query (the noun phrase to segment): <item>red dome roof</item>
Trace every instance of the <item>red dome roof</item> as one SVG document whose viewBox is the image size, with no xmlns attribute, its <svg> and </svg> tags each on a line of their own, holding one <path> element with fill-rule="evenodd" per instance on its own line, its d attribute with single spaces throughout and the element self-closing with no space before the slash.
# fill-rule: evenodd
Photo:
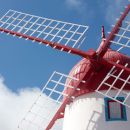
<svg viewBox="0 0 130 130">
<path fill-rule="evenodd" d="M 91 66 L 92 68 L 91 62 L 87 59 L 83 58 L 85 59 L 83 59 L 74 66 L 69 75 L 69 76 L 74 77 L 80 80 L 80 79 L 84 79 L 86 82 L 85 84 L 81 83 L 79 85 L 77 81 L 70 82 L 69 85 L 75 86 L 79 86 L 77 87 L 80 88 L 80 91 L 77 91 L 75 94 L 75 96 L 77 96 L 87 93 L 93 92 L 99 85 L 106 75 L 110 69 L 108 66 L 101 66 L 97 72 L 96 74 L 93 69 L 93 72 L 92 70 L 90 71 Z M 130 66 L 130 57 L 128 57 L 118 52 L 114 51 L 113 51 L 110 49 L 108 49 L 108 50 L 104 56 L 103 58 L 110 61 L 117 62 L 115 61 L 120 60 L 120 63 L 124 65 L 124 64 L 128 63 Z M 68 93 L 73 89 L 68 88 L 66 91 L 66 93 Z M 104 87 L 102 87 L 102 90 L 106 90 L 107 89 L 104 85 Z M 130 87 L 129 89 L 126 85 L 125 89 L 128 90 L 130 90 Z M 69 82 L 69 79 L 67 79 L 66 83 Z M 120 84 L 119 82 L 118 85 Z"/>
</svg>

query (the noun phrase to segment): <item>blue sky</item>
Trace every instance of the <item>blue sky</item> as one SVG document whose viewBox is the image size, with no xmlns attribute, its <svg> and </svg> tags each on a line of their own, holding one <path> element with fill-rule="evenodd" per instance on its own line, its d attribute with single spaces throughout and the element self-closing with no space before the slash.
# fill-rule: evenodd
<svg viewBox="0 0 130 130">
<path fill-rule="evenodd" d="M 48 47 L 43 46 L 36 43 L 32 43 L 31 41 L 26 41 L 22 39 L 19 39 L 15 37 L 8 36 L 4 34 L 0 34 L 0 57 L 1 61 L 0 68 L 0 73 L 5 79 L 5 83 L 10 89 L 14 91 L 18 91 L 19 89 L 29 87 L 33 87 L 37 86 L 37 87 L 41 88 L 42 84 L 45 84 L 51 74 L 55 70 L 64 73 L 68 74 L 71 69 L 81 58 L 77 56 L 67 54 L 63 52 L 59 52 L 52 49 Z M 119 15 L 119 11 L 123 10 L 123 7 L 128 4 L 128 0 L 96 0 L 98 1 L 92 0 L 36 0 L 10 0 L 12 1 L 5 0 L 1 0 L 0 12 L 0 16 L 10 9 L 21 11 L 27 13 L 45 17 L 66 21 L 71 22 L 87 25 L 90 26 L 86 36 L 87 37 L 82 47 L 83 50 L 87 50 L 90 48 L 96 49 L 100 43 L 101 37 L 101 26 L 105 24 L 106 32 L 111 30 L 110 26 L 120 14 Z"/>
<path fill-rule="evenodd" d="M 57 51 L 48 47 L 27 41 L 8 35 L 0 33 L 0 86 L 0 130 L 14 130 L 18 124 L 25 114 L 29 109 L 34 100 L 37 96 L 43 84 L 45 84 L 50 76 L 54 70 L 67 74 L 72 68 L 81 58 L 77 56 L 68 54 L 63 52 Z M 0 9 L 0 18 L 4 14 L 10 9 L 21 11 L 27 13 L 59 20 L 81 24 L 90 26 L 86 35 L 86 39 L 83 44 L 81 48 L 82 49 L 87 51 L 90 47 L 95 49 L 99 46 L 101 39 L 101 26 L 104 25 L 106 30 L 106 32 L 111 30 L 111 24 L 115 24 L 115 19 L 119 17 L 120 13 L 119 12 L 124 10 L 124 6 L 125 6 L 129 3 L 128 0 L 36 0 L 0 0 L 1 4 Z"/>
</svg>

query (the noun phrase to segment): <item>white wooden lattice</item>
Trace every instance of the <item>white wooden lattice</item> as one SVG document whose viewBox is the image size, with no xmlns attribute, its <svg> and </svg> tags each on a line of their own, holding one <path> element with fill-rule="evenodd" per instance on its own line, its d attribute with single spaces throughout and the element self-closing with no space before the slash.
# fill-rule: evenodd
<svg viewBox="0 0 130 130">
<path fill-rule="evenodd" d="M 72 81 L 79 81 L 79 79 L 72 77 L 69 76 L 55 71 L 51 76 L 43 88 L 41 92 L 36 100 L 26 115 L 20 123 L 19 125 L 19 129 L 22 130 L 45 130 L 45 129 L 55 114 L 62 104 L 63 97 L 72 98 L 72 99 L 75 97 L 66 94 L 65 90 L 69 88 L 74 89 L 74 88 L 75 87 L 68 84 Z M 58 121 L 58 124 L 56 121 L 56 126 L 53 127 L 52 130 L 56 130 L 57 127 L 62 129 L 62 121 Z M 66 78 L 69 82 L 66 83 Z M 81 81 L 84 83 L 85 83 L 85 81 Z M 77 91 L 79 90 L 77 87 Z M 62 112 L 61 114 L 63 114 Z"/>
<path fill-rule="evenodd" d="M 100 94 L 110 98 L 111 99 L 120 103 L 126 106 L 130 107 L 130 102 L 129 104 L 130 96 L 130 91 L 127 91 L 123 89 L 126 87 L 127 85 L 127 87 L 129 86 L 130 88 L 130 75 L 128 74 L 124 77 L 121 76 L 125 74 L 123 73 L 127 73 L 123 70 L 125 69 L 116 70 L 118 69 L 114 66 L 113 66 L 104 79 L 101 83 L 96 90 L 96 92 Z M 117 98 L 119 97 L 122 96 L 124 97 L 124 101 L 119 101 Z M 107 89 L 108 90 L 104 91 L 101 90 L 104 85 Z M 126 68 L 128 65 L 128 63 L 126 63 L 125 66 Z M 114 89 L 115 93 L 113 95 L 112 92 Z M 118 85 L 120 81 L 120 86 L 117 85 L 117 83 Z M 117 61 L 117 64 L 119 64 L 119 61 Z"/>
<path fill-rule="evenodd" d="M 0 20 L 0 28 L 8 29 L 9 30 L 20 33 L 25 34 L 29 36 L 32 36 L 36 38 L 40 38 L 44 40 L 49 40 L 47 41 L 55 42 L 70 46 L 74 48 L 79 48 L 85 38 L 85 34 L 88 29 L 88 26 L 81 25 L 72 23 L 64 22 L 52 19 L 41 17 L 24 13 L 13 10 L 9 10 Z"/>
<path fill-rule="evenodd" d="M 130 11 L 127 16 L 123 22 L 121 26 L 120 28 L 119 26 L 120 31 L 116 34 L 114 35 L 116 36 L 114 40 L 110 42 L 112 43 L 111 47 L 115 50 L 126 54 L 129 54 L 130 48 Z M 113 27 L 115 26 L 113 25 L 112 25 Z M 118 18 L 117 20 L 119 20 Z"/>
</svg>

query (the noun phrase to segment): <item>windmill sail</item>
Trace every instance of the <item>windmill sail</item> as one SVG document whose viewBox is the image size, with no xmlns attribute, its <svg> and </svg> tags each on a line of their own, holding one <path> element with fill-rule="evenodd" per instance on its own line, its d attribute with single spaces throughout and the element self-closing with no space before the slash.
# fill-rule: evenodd
<svg viewBox="0 0 130 130">
<path fill-rule="evenodd" d="M 112 31 L 113 32 L 107 32 L 109 33 L 109 37 L 112 37 L 108 40 L 110 40 L 109 42 L 111 46 L 112 49 L 125 54 L 127 55 L 129 54 L 130 46 L 130 6 L 129 4 L 127 8 L 126 6 L 126 9 L 124 13 L 121 13 L 121 15 L 120 19 L 117 19 L 117 24 L 115 25 L 111 25 L 114 27 Z"/>
<path fill-rule="evenodd" d="M 105 41 L 105 46 L 103 46 L 99 52 L 99 56 L 94 50 L 88 53 L 74 48 L 79 48 L 83 41 L 85 37 L 84 36 L 87 30 L 88 30 L 88 26 L 81 25 L 45 18 L 24 13 L 12 10 L 9 10 L 0 20 L 0 31 L 15 36 L 36 42 L 43 43 L 54 48 L 58 49 L 62 51 L 66 51 L 70 53 L 77 54 L 86 58 L 89 58 L 92 63 L 92 67 L 97 63 L 95 62 L 105 65 L 110 63 L 111 68 L 109 72 L 96 90 L 98 93 L 108 97 L 120 103 L 129 107 L 128 101 L 130 97 L 130 93 L 128 91 L 124 91 L 124 87 L 125 88 L 130 86 L 130 72 L 129 63 L 121 64 L 119 60 L 117 63 L 102 58 L 105 53 L 110 46 L 113 48 L 113 45 L 115 45 L 114 50 L 118 51 L 122 51 L 127 53 L 130 47 L 130 4 L 117 23 L 108 37 Z M 79 91 L 79 88 L 70 84 L 70 82 L 76 82 L 80 83 L 81 82 L 85 83 L 86 82 L 81 80 L 58 72 L 54 72 L 41 92 L 41 93 L 31 108 L 28 113 L 21 122 L 19 126 L 19 130 L 57 130 L 57 127 L 61 129 L 61 122 L 56 121 L 64 116 L 64 110 L 66 105 L 72 100 L 73 100 L 75 91 Z M 126 98 L 123 101 L 119 101 L 117 97 L 122 95 Z M 109 92 L 114 89 L 117 93 L 111 96 Z M 104 86 L 108 88 L 107 91 L 101 91 Z M 68 89 L 73 89 L 68 95 Z M 56 122 L 57 126 L 52 127 Z M 117 86 L 118 83 L 121 86 Z"/>
<path fill-rule="evenodd" d="M 88 29 L 88 26 L 81 25 L 72 23 L 64 22 L 52 19 L 41 17 L 24 13 L 13 10 L 9 10 L 0 20 L 0 31 L 2 31 L 11 34 L 15 36 L 18 36 L 22 38 L 28 39 L 42 43 L 42 40 L 45 40 L 54 43 L 58 43 L 62 44 L 66 46 L 69 46 L 73 48 L 79 48 L 85 38 L 85 34 Z"/>
<path fill-rule="evenodd" d="M 129 91 L 123 91 L 128 89 L 126 88 L 129 88 L 130 84 L 130 62 L 129 64 L 126 60 L 123 64 L 119 61 L 115 62 L 117 63 L 111 62 L 113 65 L 108 73 L 104 79 L 96 90 L 96 92 L 98 92 L 100 94 L 110 98 L 113 100 L 118 102 L 129 107 L 130 107 L 130 104 L 128 104 L 128 100 L 130 99 L 130 95 Z M 113 50 L 120 52 L 118 53 L 123 53 L 126 55 L 130 56 L 129 50 L 130 52 L 130 6 L 129 4 L 127 8 L 126 6 L 126 9 L 124 13 L 121 13 L 121 17 L 118 20 L 116 24 L 117 25 L 113 25 L 113 29 L 110 33 L 109 31 L 109 35 L 106 40 L 105 44 L 106 44 L 104 49 L 105 49 L 110 46 Z M 125 98 L 123 101 L 119 101 L 118 98 L 120 96 L 126 97 Z M 115 90 L 115 94 L 110 95 L 112 94 L 109 93 L 113 90 Z M 107 91 L 102 91 L 103 86 L 104 87 L 107 88 Z M 103 54 L 104 56 L 104 52 L 103 50 L 100 54 L 102 55 Z M 109 60 L 107 60 L 109 62 L 110 64 Z M 114 58 L 114 55 L 113 56 Z"/>
<path fill-rule="evenodd" d="M 113 66 L 104 79 L 96 90 L 96 92 L 97 92 L 102 95 L 110 98 L 113 100 L 118 102 L 129 107 L 130 109 L 130 104 L 128 102 L 130 99 L 130 92 L 126 90 L 129 89 L 130 85 L 130 74 L 127 73 L 124 69 L 120 69 L 115 66 Z M 124 100 L 123 101 L 119 101 L 118 98 L 119 97 L 120 97 L 123 96 L 124 98 Z M 107 91 L 102 91 L 102 88 L 105 87 L 107 88 Z M 124 67 L 128 67 L 129 65 L 127 62 L 124 66 Z M 113 90 L 116 92 L 113 94 L 111 94 L 112 89 Z M 117 64 L 120 64 L 120 61 L 117 61 Z"/>
<path fill-rule="evenodd" d="M 127 16 L 123 22 L 121 27 L 119 27 L 119 32 L 114 34 L 115 36 L 115 38 L 111 41 L 110 42 L 112 43 L 112 47 L 113 49 L 123 53 L 126 54 L 128 54 L 130 49 L 130 11 Z"/>
<path fill-rule="evenodd" d="M 80 90 L 75 87 L 77 86 L 72 86 L 68 83 L 75 81 L 73 82 L 79 82 L 79 79 L 72 77 L 69 76 L 55 71 L 51 76 L 46 84 L 43 88 L 37 99 L 32 106 L 26 115 L 20 123 L 18 128 L 21 130 L 29 130 L 27 129 L 36 130 L 49 130 L 52 126 L 52 130 L 56 130 L 57 126 L 59 128 L 57 129 L 62 129 L 62 120 L 59 118 L 62 118 L 64 114 L 64 110 L 66 105 L 68 102 L 65 103 L 65 99 L 66 97 L 68 101 L 71 101 L 73 99 L 73 95 L 71 93 L 70 95 L 66 94 L 66 90 L 69 88 L 75 90 L 73 91 L 77 91 Z M 47 125 L 51 122 L 50 126 Z M 66 82 L 66 78 L 67 80 L 69 82 Z M 84 81 L 81 82 L 85 83 Z M 55 122 L 55 126 L 54 124 Z M 54 118 L 55 117 L 57 118 Z M 57 120 L 58 119 L 60 120 Z"/>
</svg>

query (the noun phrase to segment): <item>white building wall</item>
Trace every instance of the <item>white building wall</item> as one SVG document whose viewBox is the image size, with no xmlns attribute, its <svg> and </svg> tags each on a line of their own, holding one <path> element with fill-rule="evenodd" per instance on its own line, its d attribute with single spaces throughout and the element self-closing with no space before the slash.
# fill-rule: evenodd
<svg viewBox="0 0 130 130">
<path fill-rule="evenodd" d="M 86 94 L 82 96 L 78 97 L 74 100 L 74 102 L 67 106 L 65 110 L 65 114 L 63 126 L 63 130 L 130 130 L 130 108 L 127 108 L 126 106 L 127 120 L 128 121 L 106 121 L 105 114 L 104 98 L 103 96 L 98 94 L 99 93 L 89 93 L 91 94 Z M 115 92 L 111 92 L 111 95 L 114 95 Z"/>
</svg>

